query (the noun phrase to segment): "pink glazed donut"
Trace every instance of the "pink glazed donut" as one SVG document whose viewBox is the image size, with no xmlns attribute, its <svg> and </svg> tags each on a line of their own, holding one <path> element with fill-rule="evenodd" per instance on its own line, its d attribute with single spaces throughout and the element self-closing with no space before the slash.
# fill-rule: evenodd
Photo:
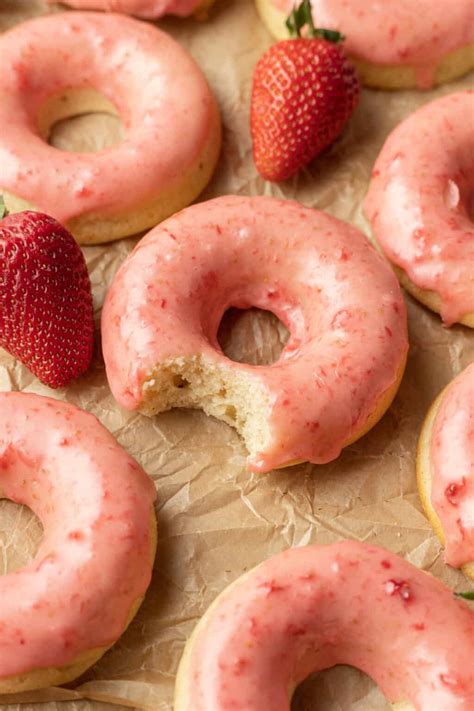
<svg viewBox="0 0 474 711">
<path fill-rule="evenodd" d="M 445 544 L 445 561 L 454 567 L 461 567 L 464 573 L 474 580 L 474 363 L 472 363 L 445 388 L 432 405 L 424 422 L 419 440 L 417 458 L 417 476 L 420 495 L 427 515 L 441 541 Z"/>
<path fill-rule="evenodd" d="M 271 558 L 234 582 L 216 599 L 197 626 L 186 647 L 178 672 L 174 711 L 289 711 L 291 695 L 298 684 L 310 674 L 340 664 L 354 666 L 371 676 L 398 711 L 472 711 L 474 707 L 474 615 L 465 603 L 455 599 L 451 591 L 433 577 L 386 550 L 357 542 L 345 541 L 331 545 L 293 548 Z"/>
<path fill-rule="evenodd" d="M 35 395 L 20 393 L 0 393 L 0 496 L 30 507 L 40 519 L 45 533 L 35 559 L 25 567 L 0 577 L 0 695 L 66 683 L 76 678 L 99 659 L 120 636 L 136 613 L 150 582 L 156 543 L 156 527 L 154 509 L 155 490 L 151 480 L 140 467 L 117 443 L 109 432 L 92 416 L 69 404 Z"/>
<path fill-rule="evenodd" d="M 235 427 L 244 437 L 249 453 L 249 470 L 262 472 L 304 460 L 322 464 L 338 457 L 342 448 L 364 434 L 378 421 L 393 399 L 401 379 L 407 355 L 406 311 L 399 286 L 389 266 L 358 230 L 330 216 L 294 203 L 269 198 L 226 196 L 188 208 L 149 233 L 120 268 L 107 295 L 102 318 L 103 350 L 109 383 L 115 397 L 122 406 L 151 416 L 175 406 L 199 408 Z M 231 361 L 222 353 L 216 335 L 223 315 L 230 306 L 245 309 L 254 306 L 274 312 L 288 328 L 291 334 L 279 361 L 269 366 L 255 366 Z"/>
<path fill-rule="evenodd" d="M 407 118 L 390 134 L 375 164 L 369 190 L 363 207 L 371 224 L 374 237 L 382 250 L 395 267 L 403 286 L 416 298 L 431 309 L 439 313 L 447 326 L 457 322 L 474 327 L 474 228 L 473 220 L 474 170 L 474 91 L 465 91 L 445 96 L 425 105 Z"/>
<path fill-rule="evenodd" d="M 184 17 L 204 11 L 215 1 L 213 0 L 63 0 L 64 4 L 77 9 L 84 9 L 99 10 L 111 12 L 118 12 L 133 15 L 145 19 L 156 19 L 168 14 Z M 56 0 L 47 0 L 52 4 Z"/>
<path fill-rule="evenodd" d="M 149 228 L 195 199 L 210 179 L 219 155 L 221 137 L 219 111 L 203 74 L 189 54 L 167 34 L 149 24 L 120 15 L 96 13 L 64 12 L 34 19 L 20 24 L 0 36 L 0 187 L 8 212 L 36 209 L 54 217 L 66 227 L 80 243 L 101 243 L 127 236 Z M 120 115 L 124 128 L 124 139 L 119 144 L 97 152 L 76 153 L 59 150 L 47 144 L 50 128 L 55 122 L 75 115 L 101 111 Z"/>
<path fill-rule="evenodd" d="M 357 68 L 361 80 L 365 85 L 389 89 L 414 88 L 427 89 L 434 85 L 451 81 L 474 68 L 474 5 L 471 0 L 310 0 L 313 20 L 316 27 L 337 30 L 345 36 L 345 48 Z M 285 21 L 295 5 L 299 6 L 303 0 L 256 0 L 257 9 L 271 33 L 279 39 L 289 37 Z"/>
</svg>

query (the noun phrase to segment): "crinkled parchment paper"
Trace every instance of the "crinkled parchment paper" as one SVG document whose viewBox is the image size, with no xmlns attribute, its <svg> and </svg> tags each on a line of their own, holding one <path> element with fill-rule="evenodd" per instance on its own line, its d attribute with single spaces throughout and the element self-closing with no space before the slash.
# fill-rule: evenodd
<svg viewBox="0 0 474 711">
<path fill-rule="evenodd" d="M 127 632 L 96 666 L 68 689 L 55 689 L 0 699 L 12 711 L 22 700 L 23 708 L 44 711 L 85 711 L 127 707 L 168 711 L 172 708 L 174 677 L 185 642 L 198 619 L 221 590 L 244 571 L 282 549 L 314 542 L 327 543 L 348 537 L 385 546 L 439 577 L 454 590 L 470 588 L 463 575 L 445 566 L 438 542 L 421 509 L 415 482 L 415 448 L 420 425 L 430 403 L 445 384 L 474 358 L 474 333 L 461 327 L 443 328 L 438 317 L 408 298 L 411 348 L 407 371 L 394 403 L 381 422 L 360 441 L 346 449 L 337 461 L 318 467 L 307 464 L 258 477 L 245 471 L 245 448 L 234 430 L 198 412 L 173 411 L 152 419 L 121 411 L 110 394 L 99 352 L 88 375 L 68 388 L 52 393 L 7 354 L 0 352 L 0 390 L 25 390 L 65 399 L 94 413 L 156 481 L 159 542 L 153 580 L 141 610 Z M 225 125 L 223 155 L 217 172 L 203 199 L 227 193 L 277 195 L 322 208 L 367 230 L 360 208 L 374 160 L 388 132 L 416 107 L 439 95 L 470 85 L 469 78 L 429 93 L 407 92 L 389 93 L 364 90 L 359 108 L 340 141 L 301 176 L 277 187 L 259 179 L 252 162 L 247 113 L 253 65 L 272 40 L 255 14 L 252 0 L 219 0 L 209 22 L 167 20 L 161 23 L 198 59 L 219 99 Z M 368 678 L 352 669 L 336 668 L 308 680 L 295 695 L 294 710 L 356 711 L 388 709 L 386 701 Z M 261 362 L 277 357 L 286 336 L 280 324 L 260 313 L 233 314 L 222 327 L 221 340 L 230 356 Z M 30 512 L 9 502 L 0 502 L 0 568 L 6 572 L 29 559 L 35 550 L 42 529 Z M 82 150 L 117 139 L 120 128 L 108 116 L 81 117 L 57 127 L 51 140 L 59 147 Z M 111 278 L 136 241 L 131 239 L 109 245 L 85 248 L 93 286 L 97 317 Z M 30 16 L 55 11 L 39 0 L 0 0 L 0 31 Z"/>
</svg>

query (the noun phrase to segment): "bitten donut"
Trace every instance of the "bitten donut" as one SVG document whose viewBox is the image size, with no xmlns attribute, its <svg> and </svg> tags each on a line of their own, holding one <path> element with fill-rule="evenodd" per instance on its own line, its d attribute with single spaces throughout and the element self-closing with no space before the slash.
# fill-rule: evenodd
<svg viewBox="0 0 474 711">
<path fill-rule="evenodd" d="M 378 421 L 393 399 L 403 373 L 407 351 L 406 313 L 400 289 L 390 268 L 359 231 L 330 216 L 295 203 L 260 197 L 255 198 L 226 196 L 186 209 L 149 233 L 121 267 L 107 295 L 102 318 L 102 340 L 108 380 L 114 396 L 122 406 L 151 416 L 175 406 L 199 408 L 235 427 L 244 438 L 249 452 L 248 469 L 262 472 L 303 460 L 321 464 L 337 457 L 342 448 L 364 434 Z M 230 361 L 220 349 L 216 336 L 222 316 L 230 306 L 245 309 L 253 306 L 274 312 L 291 332 L 279 362 L 264 367 Z"/>
<path fill-rule="evenodd" d="M 471 0 L 453 0 L 448 3 L 437 0 L 379 0 L 370 3 L 364 0 L 311 0 L 313 18 L 317 27 L 338 30 L 345 35 L 345 47 L 358 69 L 361 80 L 365 85 L 389 89 L 416 88 L 425 89 L 435 85 L 451 81 L 474 68 L 474 7 Z M 289 36 L 284 22 L 295 4 L 295 0 L 256 0 L 257 7 L 263 20 L 272 34 L 280 40 Z"/>
<path fill-rule="evenodd" d="M 417 476 L 420 495 L 426 513 L 445 549 L 445 561 L 454 567 L 462 567 L 464 573 L 474 580 L 474 363 L 469 366 L 446 387 L 434 402 L 424 422 L 420 435 L 417 457 Z"/>
<path fill-rule="evenodd" d="M 150 582 L 156 543 L 156 528 L 153 504 L 155 497 L 154 486 L 143 470 L 116 442 L 110 433 L 91 415 L 63 402 L 25 393 L 0 393 L 0 496 L 30 507 L 40 519 L 45 532 L 35 559 L 25 567 L 0 577 L 0 693 L 11 693 L 66 683 L 76 678 L 99 659 L 123 632 L 138 610 Z"/>
<path fill-rule="evenodd" d="M 214 0 L 63 0 L 64 4 L 77 9 L 85 9 L 98 10 L 128 14 L 145 19 L 156 19 L 168 14 L 184 17 L 203 12 L 213 4 Z M 52 4 L 56 0 L 47 0 Z"/>
<path fill-rule="evenodd" d="M 474 707 L 474 677 L 472 671 L 474 644 L 474 615 L 465 603 L 455 599 L 451 591 L 434 578 L 386 550 L 357 542 L 346 541 L 331 545 L 293 548 L 271 558 L 234 582 L 214 602 L 198 624 L 186 647 L 178 672 L 174 711 L 263 711 L 289 711 L 291 695 L 298 684 L 310 674 L 340 664 L 352 665 L 370 676 L 399 711 L 471 711 Z"/>
<path fill-rule="evenodd" d="M 67 227 L 80 243 L 98 243 L 117 239 L 149 228 L 195 199 L 208 182 L 216 164 L 220 147 L 220 121 L 218 109 L 203 74 L 189 55 L 170 36 L 151 25 L 121 15 L 71 12 L 40 17 L 18 25 L 0 37 L 0 115 L 0 192 L 10 213 L 32 208 L 50 214 Z M 72 153 L 59 150 L 46 143 L 51 126 L 57 121 L 74 115 L 102 111 L 120 115 L 124 126 L 124 140 L 119 144 L 95 153 Z"/>
<path fill-rule="evenodd" d="M 390 134 L 375 164 L 364 208 L 371 225 L 374 238 L 395 268 L 402 284 L 412 295 L 432 310 L 439 313 L 447 327 L 458 321 L 474 328 L 474 226 L 472 220 L 474 181 L 474 133 L 471 120 L 474 115 L 474 91 L 464 91 L 443 97 L 425 105 L 407 118 Z"/>
</svg>

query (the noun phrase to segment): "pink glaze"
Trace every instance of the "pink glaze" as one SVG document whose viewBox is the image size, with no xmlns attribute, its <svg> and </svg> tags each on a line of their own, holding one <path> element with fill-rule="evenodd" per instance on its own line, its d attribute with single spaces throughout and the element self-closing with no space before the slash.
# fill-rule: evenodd
<svg viewBox="0 0 474 711">
<path fill-rule="evenodd" d="M 271 408 L 270 421 L 271 440 L 267 449 L 249 460 L 249 469 L 264 472 L 299 458 L 320 464 L 336 458 L 349 438 L 360 430 L 386 390 L 393 386 L 404 365 L 407 350 L 406 311 L 399 287 L 390 268 L 358 230 L 330 216 L 295 203 L 268 198 L 226 196 L 188 208 L 155 228 L 141 241 L 115 277 L 105 303 L 102 322 L 103 350 L 110 387 L 119 404 L 132 410 L 141 408 L 143 385 L 156 364 L 173 357 L 200 355 L 204 362 L 231 373 L 243 373 L 267 394 Z M 216 335 L 222 316 L 230 306 L 245 309 L 253 306 L 274 312 L 292 332 L 279 361 L 271 366 L 254 366 L 231 361 L 221 352 Z"/>
<path fill-rule="evenodd" d="M 440 98 L 420 108 L 401 123 L 389 136 L 376 162 L 364 207 L 375 237 L 387 257 L 406 272 L 411 281 L 419 288 L 436 292 L 441 300 L 441 313 L 444 323 L 448 326 L 474 311 L 474 226 L 472 220 L 472 199 L 474 192 L 474 133 L 472 123 L 474 112 L 474 91 L 464 91 Z"/>
<path fill-rule="evenodd" d="M 0 393 L 0 494 L 33 510 L 43 523 L 44 535 L 38 553 L 30 565 L 0 577 L 0 679 L 41 668 L 58 667 L 68 664 L 84 651 L 111 645 L 123 631 L 133 606 L 145 592 L 151 580 L 151 512 L 155 494 L 154 486 L 143 470 L 117 443 L 112 436 L 93 416 L 65 403 L 34 395 L 19 393 Z"/>
<path fill-rule="evenodd" d="M 420 88 L 428 88 L 432 83 L 435 69 L 445 55 L 474 41 L 474 5 L 471 0 L 354 0 L 311 0 L 316 27 L 340 30 L 346 37 L 345 44 L 347 51 L 356 58 L 370 63 L 382 65 L 409 65 L 415 67 Z M 289 14 L 294 4 L 294 0 L 272 0 L 276 7 Z"/>
<path fill-rule="evenodd" d="M 430 458 L 432 470 L 432 504 L 440 520 L 445 537 L 445 556 L 448 564 L 459 567 L 474 560 L 474 362 L 464 370 L 448 387 L 442 397 L 442 401 L 433 424 L 430 452 Z"/>
<path fill-rule="evenodd" d="M 0 58 L 2 67 L 9 69 L 0 74 L 0 188 L 21 197 L 63 223 L 87 213 L 120 214 L 154 199 L 164 189 L 177 182 L 182 174 L 191 167 L 208 139 L 210 122 L 215 110 L 214 100 L 203 75 L 190 56 L 171 37 L 151 25 L 120 15 L 93 13 L 61 13 L 35 19 L 18 25 L 0 37 Z M 38 134 L 36 118 L 44 100 L 71 88 L 93 87 L 107 97 L 116 107 L 124 124 L 125 138 L 119 145 L 94 153 L 81 154 L 61 151 L 48 145 Z"/>
<path fill-rule="evenodd" d="M 289 693 L 309 674 L 341 663 L 357 667 L 372 677 L 390 701 L 409 700 L 418 711 L 471 711 L 474 707 L 474 678 L 472 664 L 474 649 L 474 615 L 464 603 L 456 600 L 451 591 L 438 581 L 397 556 L 383 549 L 352 541 L 346 541 L 327 546 L 313 546 L 291 549 L 271 558 L 244 576 L 222 594 L 196 631 L 188 662 L 179 672 L 178 684 L 187 703 L 177 704 L 176 711 L 289 711 Z"/>
<path fill-rule="evenodd" d="M 183 17 L 191 15 L 202 4 L 202 0 L 64 0 L 64 3 L 74 8 L 81 9 L 91 9 L 128 14 L 147 19 L 155 19 L 167 14 L 171 14 Z M 48 0 L 52 3 L 56 0 Z"/>
</svg>

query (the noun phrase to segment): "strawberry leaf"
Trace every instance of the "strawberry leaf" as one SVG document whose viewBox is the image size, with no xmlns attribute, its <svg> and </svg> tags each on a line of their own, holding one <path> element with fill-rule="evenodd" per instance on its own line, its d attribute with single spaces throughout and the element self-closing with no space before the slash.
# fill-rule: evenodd
<svg viewBox="0 0 474 711">
<path fill-rule="evenodd" d="M 294 7 L 292 12 L 285 23 L 292 37 L 301 36 L 301 29 L 307 25 L 310 35 L 315 31 L 311 8 L 310 0 L 304 0 L 298 7 Z"/>
<path fill-rule="evenodd" d="M 336 44 L 344 41 L 345 37 L 343 34 L 335 30 L 326 29 L 322 28 L 316 28 L 312 37 L 318 37 L 324 39 L 328 41 Z"/>
<path fill-rule="evenodd" d="M 470 591 L 466 592 L 460 592 L 454 593 L 455 596 L 463 599 L 470 600 L 474 600 L 474 591 Z"/>
<path fill-rule="evenodd" d="M 7 210 L 5 205 L 3 197 L 0 194 L 0 219 L 2 219 L 7 214 Z"/>
<path fill-rule="evenodd" d="M 328 29 L 316 28 L 313 20 L 310 0 L 304 0 L 299 6 L 294 8 L 292 12 L 286 21 L 286 25 L 289 31 L 291 37 L 300 37 L 302 28 L 307 27 L 307 32 L 306 36 L 310 38 L 321 38 L 337 44 L 345 39 L 343 35 L 337 31 Z"/>
</svg>

